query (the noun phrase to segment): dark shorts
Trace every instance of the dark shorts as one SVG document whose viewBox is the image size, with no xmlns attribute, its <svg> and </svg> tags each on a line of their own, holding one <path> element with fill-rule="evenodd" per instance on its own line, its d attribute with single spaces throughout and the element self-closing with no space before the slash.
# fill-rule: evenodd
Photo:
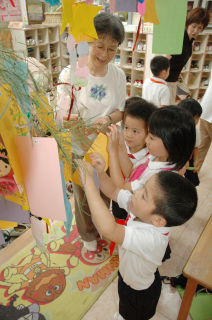
<svg viewBox="0 0 212 320">
<path fill-rule="evenodd" d="M 126 320 L 146 320 L 151 319 L 154 315 L 156 311 L 157 304 L 160 296 L 162 285 L 158 269 L 155 274 L 155 279 L 151 286 L 147 289 L 143 290 L 134 290 L 124 282 L 122 277 L 120 273 L 118 272 L 119 277 L 118 282 L 119 304 L 119 314 Z"/>
<path fill-rule="evenodd" d="M 194 173 L 193 171 L 187 170 L 186 169 L 186 173 L 183 175 L 190 181 L 191 181 L 194 186 L 197 187 L 200 183 L 198 175 L 198 173 Z M 192 155 L 192 159 L 189 160 L 189 167 L 193 167 L 194 165 L 193 161 L 193 157 Z"/>
</svg>

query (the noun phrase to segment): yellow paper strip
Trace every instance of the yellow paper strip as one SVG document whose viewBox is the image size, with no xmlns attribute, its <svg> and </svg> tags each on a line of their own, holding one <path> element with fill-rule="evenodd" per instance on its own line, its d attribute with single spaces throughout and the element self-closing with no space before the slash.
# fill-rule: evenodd
<svg viewBox="0 0 212 320">
<path fill-rule="evenodd" d="M 106 163 L 105 170 L 104 168 L 105 172 L 108 168 L 109 164 L 109 156 L 107 150 L 108 139 L 107 136 L 101 133 L 100 133 L 95 140 L 92 145 L 89 149 L 87 153 L 83 159 L 90 163 L 91 163 L 90 153 L 99 152 L 103 157 Z M 72 181 L 77 184 L 81 186 L 82 186 L 79 178 L 78 168 L 74 173 L 72 177 Z"/>
</svg>

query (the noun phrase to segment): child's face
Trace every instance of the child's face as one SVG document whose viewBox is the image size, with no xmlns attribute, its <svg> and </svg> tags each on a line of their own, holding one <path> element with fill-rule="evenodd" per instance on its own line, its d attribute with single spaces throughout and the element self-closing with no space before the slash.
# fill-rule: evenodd
<svg viewBox="0 0 212 320">
<path fill-rule="evenodd" d="M 135 153 L 139 151 L 145 147 L 145 141 L 147 134 L 145 123 L 144 121 L 127 115 L 124 124 L 124 126 L 123 135 L 127 145 L 129 148 L 131 153 Z"/>
<path fill-rule="evenodd" d="M 9 173 L 11 169 L 10 165 L 1 160 L 0 161 L 0 177 L 4 177 L 5 176 Z"/>
<path fill-rule="evenodd" d="M 197 126 L 199 122 L 200 118 L 199 116 L 194 116 L 195 126 Z"/>
<path fill-rule="evenodd" d="M 163 158 L 164 156 L 165 160 L 164 160 L 165 162 L 168 157 L 168 153 L 163 143 L 162 139 L 150 133 L 149 133 L 146 139 L 146 145 L 149 150 L 149 151 L 151 155 L 159 158 Z"/>
<path fill-rule="evenodd" d="M 157 193 L 157 189 L 155 181 L 155 176 L 153 175 L 146 183 L 143 188 L 137 191 L 132 195 L 130 203 L 130 210 L 135 216 L 139 218 L 140 221 L 150 224 L 154 224 L 152 223 L 153 221 L 154 215 L 152 214 L 155 209 L 155 205 L 154 200 Z"/>
</svg>

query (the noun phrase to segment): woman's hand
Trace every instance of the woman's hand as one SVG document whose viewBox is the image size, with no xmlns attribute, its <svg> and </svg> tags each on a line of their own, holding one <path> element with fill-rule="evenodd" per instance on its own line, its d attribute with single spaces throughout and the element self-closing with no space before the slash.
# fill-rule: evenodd
<svg viewBox="0 0 212 320">
<path fill-rule="evenodd" d="M 92 182 L 93 182 L 94 171 L 93 168 L 90 163 L 87 162 L 83 160 L 79 160 L 73 160 L 77 163 L 79 170 L 79 172 L 80 180 L 83 186 L 87 185 Z"/>
<path fill-rule="evenodd" d="M 119 150 L 118 149 L 120 138 L 120 134 L 117 127 L 116 126 L 112 124 L 108 129 L 109 129 L 109 132 L 106 133 L 109 139 L 108 143 L 107 150 L 109 153 L 115 153 Z"/>
<path fill-rule="evenodd" d="M 106 165 L 106 163 L 103 157 L 97 152 L 98 153 L 94 153 L 90 154 L 90 159 L 91 157 L 93 167 L 97 170 L 98 174 L 102 174 L 100 173 L 104 172 L 104 169 Z"/>
<path fill-rule="evenodd" d="M 192 172 L 196 173 L 199 172 L 200 169 L 200 165 L 198 160 L 197 160 L 193 162 L 195 168 L 197 168 Z"/>
</svg>

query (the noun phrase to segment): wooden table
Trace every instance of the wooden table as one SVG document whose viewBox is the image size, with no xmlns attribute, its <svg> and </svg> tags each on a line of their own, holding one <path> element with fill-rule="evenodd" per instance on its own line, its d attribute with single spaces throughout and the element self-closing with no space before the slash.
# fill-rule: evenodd
<svg viewBox="0 0 212 320">
<path fill-rule="evenodd" d="M 200 237 L 189 258 L 183 270 L 183 275 L 188 278 L 187 284 L 185 290 L 180 309 L 177 320 L 187 320 L 190 308 L 195 292 L 197 285 L 199 284 L 211 290 L 212 290 L 212 214 Z"/>
</svg>

